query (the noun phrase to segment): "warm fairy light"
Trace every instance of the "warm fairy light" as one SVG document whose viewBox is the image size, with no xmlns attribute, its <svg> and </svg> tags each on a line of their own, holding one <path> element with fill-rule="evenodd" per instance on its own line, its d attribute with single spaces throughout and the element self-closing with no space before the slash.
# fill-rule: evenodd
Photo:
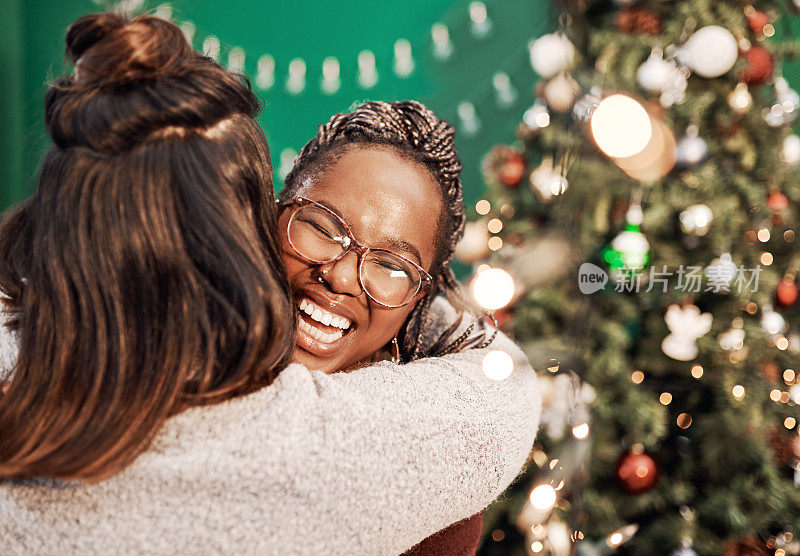
<svg viewBox="0 0 800 556">
<path fill-rule="evenodd" d="M 775 552 L 775 556 L 786 556 L 786 553 L 784 549 L 780 548 L 777 548 Z"/>
<path fill-rule="evenodd" d="M 538 540 L 531 543 L 531 551 L 535 553 L 538 553 L 542 551 L 544 547 L 542 543 Z"/>
<path fill-rule="evenodd" d="M 771 24 L 766 24 L 762 29 L 761 31 L 764 36 L 768 38 L 772 37 L 775 33 L 775 29 L 773 25 Z"/>
<path fill-rule="evenodd" d="M 795 232 L 792 230 L 788 230 L 783 233 L 784 240 L 788 243 L 790 243 L 794 241 L 795 237 Z"/>
<path fill-rule="evenodd" d="M 585 439 L 588 437 L 590 428 L 588 423 L 583 423 L 573 427 L 572 432 L 573 436 L 578 439 Z"/>
<path fill-rule="evenodd" d="M 687 413 L 681 413 L 677 418 L 677 424 L 681 429 L 687 429 L 691 425 L 692 421 L 691 416 Z"/>
<path fill-rule="evenodd" d="M 489 213 L 491 209 L 490 201 L 484 199 L 480 199 L 476 204 L 476 210 L 479 215 L 485 215 Z"/>
<path fill-rule="evenodd" d="M 513 361 L 510 355 L 503 351 L 499 350 L 493 350 L 485 355 L 482 362 L 483 373 L 490 379 L 496 381 L 502 381 L 507 379 L 513 372 Z"/>
<path fill-rule="evenodd" d="M 758 310 L 758 305 L 754 302 L 748 302 L 746 306 L 745 307 L 746 312 L 747 312 L 752 315 L 756 314 Z"/>
<path fill-rule="evenodd" d="M 732 389 L 732 393 L 733 397 L 737 400 L 741 400 L 744 398 L 745 394 L 745 388 L 741 385 L 735 385 Z"/>
<path fill-rule="evenodd" d="M 790 399 L 790 394 L 785 391 L 780 393 L 780 401 L 783 403 L 788 403 Z"/>
<path fill-rule="evenodd" d="M 609 156 L 616 158 L 623 158 L 630 157 L 644 150 L 653 135 L 653 128 L 649 115 L 639 102 L 628 96 L 619 94 L 605 97 L 592 113 L 590 122 L 592 134 L 599 148 Z"/>
<path fill-rule="evenodd" d="M 787 384 L 791 384 L 795 379 L 796 375 L 795 376 L 795 371 L 792 369 L 786 369 L 783 374 L 783 378 L 784 380 Z"/>
<path fill-rule="evenodd" d="M 800 404 L 800 388 L 794 387 L 789 389 L 789 393 L 790 399 L 796 404 Z"/>
<path fill-rule="evenodd" d="M 541 468 L 547 463 L 548 459 L 547 453 L 540 449 L 535 449 L 532 456 L 534 462 L 537 466 Z"/>
<path fill-rule="evenodd" d="M 696 364 L 691 367 L 691 371 L 690 372 L 692 377 L 696 379 L 700 379 L 703 375 L 704 374 L 704 370 L 702 366 L 698 364 Z"/>
<path fill-rule="evenodd" d="M 502 216 L 503 216 L 507 218 L 511 218 L 515 215 L 515 210 L 513 206 L 507 203 L 506 203 L 501 206 L 501 207 L 500 211 Z"/>
<path fill-rule="evenodd" d="M 762 242 L 768 242 L 771 236 L 770 231 L 766 228 L 762 228 L 758 231 L 757 236 L 758 240 Z"/>
<path fill-rule="evenodd" d="M 487 244 L 490 250 L 495 251 L 499 250 L 503 245 L 503 239 L 498 236 L 493 236 L 488 240 Z"/>
<path fill-rule="evenodd" d="M 760 257 L 760 262 L 765 266 L 770 266 L 772 263 L 774 259 L 772 254 L 768 252 L 763 252 Z"/>
<path fill-rule="evenodd" d="M 476 274 L 479 274 L 485 271 L 485 270 L 489 270 L 491 268 L 490 265 L 484 263 L 480 265 L 479 265 L 476 270 Z"/>
<path fill-rule="evenodd" d="M 502 541 L 505 537 L 505 533 L 500 529 L 495 529 L 494 531 L 493 529 L 491 536 L 493 540 L 497 542 Z"/>
<path fill-rule="evenodd" d="M 534 488 L 530 494 L 530 500 L 534 508 L 541 511 L 549 511 L 555 504 L 557 496 L 554 488 L 548 484 L 543 484 Z"/>
<path fill-rule="evenodd" d="M 786 429 L 792 429 L 796 426 L 796 421 L 794 417 L 787 417 L 784 421 L 784 425 Z"/>
<path fill-rule="evenodd" d="M 775 342 L 776 347 L 780 350 L 783 351 L 787 349 L 789 344 L 789 342 L 787 338 L 783 336 L 780 336 Z"/>
<path fill-rule="evenodd" d="M 531 528 L 531 532 L 535 535 L 539 537 L 543 537 L 546 533 L 546 531 L 545 527 L 541 524 L 536 523 L 538 524 L 534 524 Z"/>
<path fill-rule="evenodd" d="M 490 220 L 487 224 L 487 228 L 490 233 L 495 234 L 499 233 L 503 229 L 503 224 L 501 220 L 495 218 Z"/>
<path fill-rule="evenodd" d="M 498 268 L 491 268 L 482 272 L 475 277 L 472 286 L 472 293 L 477 303 L 482 307 L 489 310 L 494 310 L 499 309 L 507 305 L 512 299 L 515 293 L 515 286 L 513 277 L 505 270 Z"/>
<path fill-rule="evenodd" d="M 636 384 L 640 384 L 644 379 L 644 373 L 641 371 L 634 371 L 631 375 L 631 381 Z"/>
<path fill-rule="evenodd" d="M 672 394 L 668 392 L 664 392 L 660 395 L 659 399 L 660 403 L 661 403 L 666 406 L 670 404 L 672 400 Z"/>
<path fill-rule="evenodd" d="M 556 373 L 559 371 L 560 365 L 558 361 L 554 359 L 550 359 L 549 364 L 547 368 L 548 371 L 552 373 Z"/>
<path fill-rule="evenodd" d="M 472 2 L 469 6 L 469 15 L 471 20 L 476 23 L 484 23 L 488 17 L 487 8 L 483 2 L 475 1 L 477 2 Z"/>
<path fill-rule="evenodd" d="M 777 389 L 773 389 L 770 393 L 770 399 L 775 402 L 779 402 L 781 398 L 781 391 Z"/>
<path fill-rule="evenodd" d="M 612 533 L 607 537 L 606 544 L 611 548 L 616 548 L 625 542 L 631 539 L 638 530 L 638 525 L 634 524 L 629 524 Z"/>
</svg>

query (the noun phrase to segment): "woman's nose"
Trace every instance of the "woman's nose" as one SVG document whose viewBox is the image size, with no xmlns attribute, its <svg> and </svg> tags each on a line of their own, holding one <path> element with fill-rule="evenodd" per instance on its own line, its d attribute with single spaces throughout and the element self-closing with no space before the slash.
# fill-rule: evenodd
<svg viewBox="0 0 800 556">
<path fill-rule="evenodd" d="M 353 251 L 351 251 L 337 261 L 324 272 L 323 277 L 333 292 L 347 295 L 358 296 L 362 292 L 358 277 L 358 255 Z"/>
</svg>

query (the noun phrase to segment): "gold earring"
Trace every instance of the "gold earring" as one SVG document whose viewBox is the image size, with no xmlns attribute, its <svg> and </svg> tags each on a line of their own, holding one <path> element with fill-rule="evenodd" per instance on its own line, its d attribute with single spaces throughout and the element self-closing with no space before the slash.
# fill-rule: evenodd
<svg viewBox="0 0 800 556">
<path fill-rule="evenodd" d="M 396 364 L 400 364 L 400 350 L 398 342 L 396 335 L 391 342 L 391 348 L 392 362 Z"/>
</svg>

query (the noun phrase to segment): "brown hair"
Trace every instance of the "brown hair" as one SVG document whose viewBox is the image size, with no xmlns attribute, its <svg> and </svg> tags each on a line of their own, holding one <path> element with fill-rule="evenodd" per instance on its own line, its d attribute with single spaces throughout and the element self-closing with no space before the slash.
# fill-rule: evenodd
<svg viewBox="0 0 800 556">
<path fill-rule="evenodd" d="M 301 192 L 307 179 L 315 179 L 336 161 L 349 148 L 359 145 L 387 146 L 399 155 L 424 166 L 440 187 L 442 207 L 437 228 L 436 254 L 430 272 L 434 279 L 433 288 L 413 309 L 400 333 L 401 358 L 406 361 L 426 356 L 438 356 L 472 347 L 484 347 L 492 341 L 496 332 L 471 335 L 474 330 L 483 326 L 482 321 L 473 322 L 455 339 L 451 338 L 461 322 L 461 317 L 427 347 L 423 341 L 427 331 L 430 306 L 437 294 L 441 293 L 458 310 L 475 312 L 461 291 L 461 287 L 450 268 L 456 245 L 463 235 L 466 217 L 460 177 L 462 166 L 455 147 L 453 127 L 417 101 L 385 102 L 373 101 L 361 104 L 352 112 L 335 114 L 327 123 L 319 126 L 316 135 L 301 150 L 285 180 L 285 188 L 281 193 L 281 201 L 289 200 Z"/>
<path fill-rule="evenodd" d="M 0 401 L 0 478 L 42 476 L 96 480 L 118 473 L 144 450 L 167 418 L 189 406 L 215 403 L 268 386 L 288 360 L 294 344 L 294 311 L 276 237 L 276 215 L 267 142 L 255 119 L 260 107 L 246 80 L 219 67 L 214 61 L 195 52 L 174 24 L 148 15 L 129 20 L 114 14 L 94 14 L 75 20 L 66 35 L 66 55 L 75 65 L 74 73 L 53 83 L 46 94 L 45 119 L 53 144 L 45 159 L 34 195 L 6 215 L 0 227 L 0 287 L 8 299 L 9 325 L 17 329 L 20 349 L 10 390 Z"/>
</svg>

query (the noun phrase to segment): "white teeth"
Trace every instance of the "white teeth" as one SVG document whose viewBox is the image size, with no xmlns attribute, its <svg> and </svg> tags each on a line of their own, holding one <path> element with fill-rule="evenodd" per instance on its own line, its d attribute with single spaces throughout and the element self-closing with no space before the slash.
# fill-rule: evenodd
<svg viewBox="0 0 800 556">
<path fill-rule="evenodd" d="M 314 304 L 313 302 L 303 297 L 298 306 L 299 310 L 305 313 L 313 320 L 329 326 L 333 326 L 342 330 L 347 330 L 351 325 L 351 321 L 345 317 L 331 313 Z"/>
<path fill-rule="evenodd" d="M 327 333 L 301 320 L 299 324 L 300 329 L 321 343 L 331 343 L 341 338 L 343 333 L 340 329 L 332 333 Z"/>
</svg>

